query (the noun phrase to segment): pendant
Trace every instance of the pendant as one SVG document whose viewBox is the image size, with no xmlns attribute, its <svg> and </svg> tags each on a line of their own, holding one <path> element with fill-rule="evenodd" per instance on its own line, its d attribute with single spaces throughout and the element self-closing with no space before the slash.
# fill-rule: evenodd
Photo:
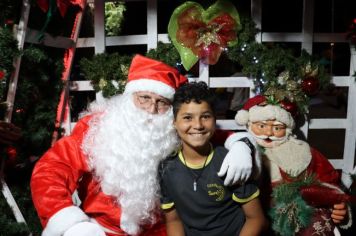
<svg viewBox="0 0 356 236">
<path fill-rule="evenodd" d="M 193 185 L 193 190 L 196 191 L 197 191 L 197 184 L 196 180 L 194 180 Z"/>
</svg>

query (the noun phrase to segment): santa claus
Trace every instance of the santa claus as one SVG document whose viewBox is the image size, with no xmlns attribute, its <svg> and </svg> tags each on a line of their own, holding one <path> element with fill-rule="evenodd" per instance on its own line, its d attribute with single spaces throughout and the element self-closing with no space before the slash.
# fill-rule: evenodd
<svg viewBox="0 0 356 236">
<path fill-rule="evenodd" d="M 61 139 L 41 157 L 34 169 L 31 181 L 32 198 L 44 229 L 42 236 L 125 235 L 157 236 L 166 234 L 164 225 L 161 221 L 159 209 L 159 185 L 157 181 L 157 173 L 158 163 L 177 148 L 178 140 L 175 130 L 172 125 L 173 120 L 171 102 L 176 88 L 188 81 L 177 70 L 161 62 L 138 55 L 133 58 L 129 71 L 128 80 L 124 94 L 112 98 L 102 104 L 96 103 L 92 104 L 88 112 L 76 125 L 70 136 Z M 251 150 L 242 142 L 236 142 L 234 147 L 225 160 L 224 167 L 219 174 L 226 175 L 225 183 L 235 182 L 240 179 L 245 179 L 250 175 L 251 159 Z M 78 206 L 73 203 L 72 196 L 76 189 L 82 205 Z"/>
<path fill-rule="evenodd" d="M 281 184 L 303 179 L 309 176 L 315 176 L 316 180 L 323 187 L 318 186 L 318 190 L 324 187 L 323 190 L 332 192 L 338 196 L 340 192 L 335 190 L 339 190 L 340 178 L 338 173 L 324 156 L 315 149 L 310 147 L 308 143 L 298 139 L 293 135 L 292 131 L 295 126 L 295 120 L 288 108 L 283 106 L 283 103 L 276 103 L 274 100 L 262 95 L 258 95 L 249 99 L 241 110 L 236 115 L 235 119 L 238 125 L 245 125 L 257 144 L 259 153 L 264 171 L 262 176 L 262 180 L 270 179 L 270 184 L 266 183 L 261 187 L 270 186 L 270 190 L 265 188 L 264 196 L 268 196 L 272 189 Z M 327 206 L 331 209 L 326 210 L 320 208 L 316 210 L 308 227 L 303 229 L 297 225 L 292 235 L 334 235 L 338 235 L 338 230 L 334 227 L 332 222 L 339 224 L 345 219 L 348 211 L 345 204 L 338 201 L 335 205 Z M 277 204 L 277 199 L 268 199 L 273 201 L 272 206 Z M 277 231 L 282 235 L 291 235 L 286 232 Z M 272 222 L 274 227 L 280 223 Z M 290 217 L 285 211 L 284 213 L 285 217 Z M 345 227 L 349 227 L 351 222 L 348 223 Z M 274 193 L 273 198 L 278 194 Z M 331 196 L 328 200 L 332 201 Z M 322 199 L 316 199 L 321 202 Z M 305 192 L 301 191 L 302 195 Z M 271 207 L 270 204 L 267 208 Z M 317 204 L 318 202 L 312 202 Z"/>
</svg>

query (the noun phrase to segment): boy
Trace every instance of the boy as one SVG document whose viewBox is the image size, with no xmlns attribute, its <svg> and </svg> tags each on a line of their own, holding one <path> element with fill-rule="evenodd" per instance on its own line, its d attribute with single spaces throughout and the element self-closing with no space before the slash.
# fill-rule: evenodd
<svg viewBox="0 0 356 236">
<path fill-rule="evenodd" d="M 255 184 L 247 182 L 246 184 L 229 187 L 224 187 L 223 180 L 217 174 L 227 152 L 223 147 L 212 148 L 210 140 L 215 131 L 216 121 L 214 110 L 214 96 L 204 82 L 185 84 L 176 91 L 173 102 L 174 125 L 181 140 L 181 148 L 177 154 L 162 162 L 160 169 L 161 191 L 162 195 L 161 201 L 164 211 L 168 236 L 179 235 L 195 236 L 222 235 L 226 236 L 233 235 L 259 235 L 266 223 L 260 203 L 258 199 L 259 191 Z"/>
</svg>

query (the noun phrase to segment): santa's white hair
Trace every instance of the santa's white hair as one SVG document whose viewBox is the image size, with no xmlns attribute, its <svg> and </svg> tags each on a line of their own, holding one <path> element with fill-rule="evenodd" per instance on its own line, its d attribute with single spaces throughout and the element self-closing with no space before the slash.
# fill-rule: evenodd
<svg viewBox="0 0 356 236">
<path fill-rule="evenodd" d="M 101 113 L 90 120 L 90 127 L 84 139 L 82 147 L 84 152 L 89 158 L 89 165 L 92 169 L 101 185 L 103 192 L 116 198 L 121 208 L 121 218 L 120 227 L 127 233 L 131 235 L 135 235 L 139 233 L 143 225 L 155 223 L 157 214 L 159 209 L 159 184 L 157 179 L 158 165 L 161 160 L 177 149 L 178 143 L 176 132 L 172 124 L 173 120 L 172 108 L 164 114 L 150 114 L 136 107 L 133 102 L 132 94 L 125 94 L 113 98 L 102 104 L 94 103 L 91 107 L 90 112 Z"/>
<path fill-rule="evenodd" d="M 250 122 L 262 121 L 267 120 L 275 120 L 279 121 L 283 123 L 289 128 L 293 129 L 295 125 L 294 119 L 290 113 L 283 108 L 277 105 L 273 105 L 267 104 L 269 105 L 263 106 L 256 105 L 247 110 L 242 109 L 238 111 L 235 117 L 235 121 L 240 125 L 247 125 L 249 121 Z"/>
</svg>

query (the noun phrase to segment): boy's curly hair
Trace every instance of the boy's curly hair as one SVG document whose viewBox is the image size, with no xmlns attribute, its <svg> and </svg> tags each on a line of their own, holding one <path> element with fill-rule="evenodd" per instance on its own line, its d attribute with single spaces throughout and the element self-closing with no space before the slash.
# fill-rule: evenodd
<svg viewBox="0 0 356 236">
<path fill-rule="evenodd" d="M 199 82 L 190 82 L 185 84 L 178 88 L 176 92 L 175 93 L 172 104 L 174 117 L 176 118 L 178 112 L 180 108 L 183 103 L 187 103 L 187 104 L 193 101 L 194 102 L 199 104 L 204 101 L 208 103 L 214 113 L 215 113 L 215 99 L 216 99 L 214 94 L 209 88 L 205 82 L 201 81 Z"/>
</svg>

